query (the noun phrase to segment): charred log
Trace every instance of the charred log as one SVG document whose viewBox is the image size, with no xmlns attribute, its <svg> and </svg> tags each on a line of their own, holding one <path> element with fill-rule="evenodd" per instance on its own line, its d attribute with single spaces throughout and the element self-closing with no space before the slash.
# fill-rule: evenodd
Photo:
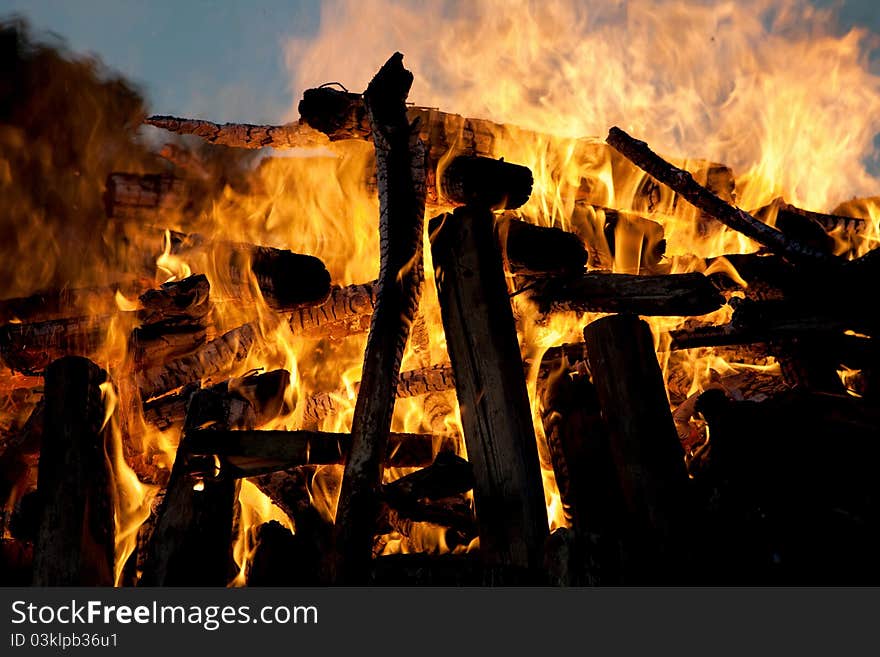
<svg viewBox="0 0 880 657">
<path fill-rule="evenodd" d="M 432 253 L 442 318 L 454 371 L 467 450 L 476 478 L 474 494 L 480 532 L 481 551 L 486 562 L 494 566 L 529 569 L 540 567 L 540 552 L 547 534 L 547 521 L 536 444 L 519 348 L 503 270 L 500 251 L 492 233 L 493 216 L 489 210 L 481 211 L 465 207 L 432 220 L 429 232 L 433 237 Z"/>
<path fill-rule="evenodd" d="M 608 427 L 611 450 L 631 523 L 624 578 L 672 579 L 684 556 L 683 537 L 687 482 L 682 450 L 671 414 L 651 332 L 646 323 L 634 315 L 614 315 L 594 321 L 584 329 L 590 367 L 602 415 Z"/>
<path fill-rule="evenodd" d="M 587 273 L 577 277 L 545 279 L 534 283 L 530 295 L 543 311 L 609 312 L 632 313 L 642 315 L 669 315 L 673 316 L 702 315 L 715 311 L 723 305 L 724 299 L 708 278 L 698 273 L 657 276 L 641 276 L 625 274 Z"/>
<path fill-rule="evenodd" d="M 41 509 L 39 530 L 34 549 L 33 585 L 38 586 L 111 586 L 114 582 L 114 526 L 110 474 L 103 434 L 104 406 L 100 385 L 106 382 L 106 372 L 82 357 L 66 357 L 53 362 L 46 370 L 45 409 L 38 482 Z"/>
<path fill-rule="evenodd" d="M 136 378 L 142 399 L 147 400 L 190 383 L 196 382 L 204 378 L 215 376 L 235 366 L 246 358 L 256 338 L 256 328 L 250 324 L 245 324 L 224 334 L 208 343 L 190 355 L 172 361 L 160 366 L 151 367 L 138 373 Z"/>
<path fill-rule="evenodd" d="M 220 431 L 231 426 L 249 426 L 253 420 L 253 411 L 247 402 L 215 391 L 201 390 L 193 395 L 188 406 L 186 424 L 168 484 L 147 549 L 143 575 L 140 581 L 141 586 L 223 586 L 228 582 L 233 570 L 231 547 L 234 508 L 238 485 L 235 479 L 222 474 L 199 479 L 190 475 L 191 459 L 186 446 L 191 432 L 205 425 L 215 425 L 203 431 Z"/>
<path fill-rule="evenodd" d="M 578 236 L 560 229 L 537 226 L 514 218 L 508 212 L 500 216 L 496 222 L 496 229 L 505 259 L 511 272 L 519 275 L 581 272 L 587 263 L 588 257 L 584 244 Z"/>
<path fill-rule="evenodd" d="M 476 205 L 497 210 L 518 208 L 527 202 L 532 191 L 533 179 L 531 171 L 526 167 L 490 158 L 473 156 L 460 156 L 453 159 L 443 172 L 440 183 L 440 190 L 443 197 L 452 203 Z"/>
<path fill-rule="evenodd" d="M 402 66 L 402 54 L 396 53 L 383 65 L 363 94 L 375 146 L 380 206 L 380 268 L 377 299 L 365 352 L 362 379 L 352 422 L 352 445 L 346 461 L 336 520 L 339 552 L 337 582 L 362 583 L 368 581 L 382 460 L 386 452 L 400 364 L 419 301 L 423 276 L 422 249 L 425 197 L 426 153 L 415 126 L 411 126 L 406 117 L 405 100 L 413 80 L 413 75 Z"/>
<path fill-rule="evenodd" d="M 304 465 L 343 464 L 350 450 L 352 442 L 351 434 L 333 433 L 301 430 L 291 431 L 274 430 L 248 431 L 193 430 L 189 432 L 186 453 L 200 456 L 217 455 L 227 467 L 230 476 L 247 477 Z M 431 435 L 398 433 L 391 432 L 388 436 L 387 446 L 382 458 L 382 465 L 389 467 L 423 467 L 432 463 L 435 449 L 444 447 Z"/>
<path fill-rule="evenodd" d="M 776 229 L 759 221 L 744 211 L 729 204 L 696 182 L 691 174 L 667 162 L 651 151 L 645 142 L 635 140 L 618 127 L 612 127 L 606 140 L 608 144 L 659 181 L 667 185 L 696 207 L 733 229 L 793 261 L 810 262 L 827 262 L 831 259 L 827 254 L 789 238 Z"/>
</svg>

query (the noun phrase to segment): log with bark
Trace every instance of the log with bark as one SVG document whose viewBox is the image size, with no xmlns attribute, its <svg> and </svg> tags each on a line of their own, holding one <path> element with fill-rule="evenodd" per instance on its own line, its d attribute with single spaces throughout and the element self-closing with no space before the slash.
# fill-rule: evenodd
<svg viewBox="0 0 880 657">
<path fill-rule="evenodd" d="M 45 409 L 37 491 L 41 508 L 39 530 L 34 549 L 33 584 L 37 586 L 112 586 L 114 582 L 114 520 L 112 480 L 103 430 L 104 408 L 101 386 L 107 379 L 106 372 L 85 358 L 70 356 L 54 361 L 45 371 Z"/>
<path fill-rule="evenodd" d="M 352 434 L 322 432 L 305 430 L 209 431 L 190 430 L 186 448 L 187 453 L 202 456 L 218 456 L 231 477 L 252 477 L 265 473 L 305 465 L 324 465 L 344 463 L 352 445 Z M 430 435 L 389 432 L 386 447 L 380 463 L 385 467 L 423 467 L 432 463 L 434 454 L 439 450 L 452 449 L 451 443 L 442 441 Z"/>
<path fill-rule="evenodd" d="M 628 159 L 659 181 L 668 186 L 689 202 L 707 214 L 717 219 L 730 228 L 739 232 L 794 262 L 825 263 L 831 260 L 828 254 L 787 237 L 780 231 L 759 221 L 744 211 L 731 205 L 695 181 L 690 173 L 669 163 L 650 150 L 646 143 L 635 139 L 619 128 L 611 127 L 606 142 Z"/>
<path fill-rule="evenodd" d="M 559 311 L 632 313 L 642 315 L 669 315 L 673 316 L 702 315 L 718 310 L 724 303 L 724 299 L 708 278 L 698 273 L 645 276 L 589 272 L 576 277 L 547 278 L 533 283 L 529 294 L 543 312 Z"/>
<path fill-rule="evenodd" d="M 430 227 L 435 276 L 447 344 L 453 366 L 468 456 L 473 466 L 476 480 L 474 495 L 480 531 L 481 553 L 488 566 L 529 570 L 540 567 L 542 547 L 547 534 L 547 520 L 535 437 L 517 337 L 505 281 L 500 250 L 493 235 L 493 217 L 491 211 L 463 207 L 450 214 L 432 219 Z"/>
<path fill-rule="evenodd" d="M 386 452 L 401 360 L 418 305 L 423 277 L 422 247 L 425 201 L 426 151 L 419 137 L 417 124 L 411 125 L 407 119 L 405 101 L 413 80 L 413 75 L 402 66 L 402 54 L 396 52 L 373 78 L 364 94 L 364 101 L 371 127 L 376 155 L 380 208 L 380 268 L 377 299 L 366 347 L 361 383 L 352 421 L 352 445 L 346 461 L 336 519 L 338 557 L 336 581 L 349 584 L 364 583 L 368 580 L 383 458 Z"/>
<path fill-rule="evenodd" d="M 651 332 L 646 322 L 633 315 L 611 315 L 588 324 L 584 331 L 588 359 L 602 415 L 608 428 L 611 449 L 628 514 L 628 526 L 624 564 L 624 581 L 678 581 L 686 555 L 687 497 L 688 480 L 682 450 L 671 414 Z"/>
<path fill-rule="evenodd" d="M 193 394 L 188 406 L 186 423 L 167 487 L 151 534 L 147 544 L 140 586 L 225 586 L 234 571 L 231 546 L 234 510 L 239 482 L 223 473 L 198 479 L 191 474 L 192 461 L 186 446 L 190 433 L 197 430 L 221 432 L 231 426 L 250 426 L 253 422 L 253 410 L 247 401 L 217 391 L 201 390 Z"/>
</svg>

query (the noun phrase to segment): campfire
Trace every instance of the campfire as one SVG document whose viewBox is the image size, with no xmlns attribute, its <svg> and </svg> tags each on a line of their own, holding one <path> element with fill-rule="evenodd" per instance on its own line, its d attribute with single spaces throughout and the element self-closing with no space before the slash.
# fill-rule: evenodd
<svg viewBox="0 0 880 657">
<path fill-rule="evenodd" d="M 21 74 L 13 93 L 80 112 L 86 101 L 40 85 L 40 73 L 62 70 L 111 113 L 67 134 L 67 160 L 50 152 L 59 130 L 25 102 L 0 111 L 0 184 L 9 186 L 13 217 L 69 221 L 66 241 L 48 247 L 25 235 L 0 308 L 0 494 L 1 570 L 8 582 L 39 585 L 159 586 L 740 584 L 863 583 L 879 581 L 880 503 L 871 465 L 880 454 L 877 325 L 868 290 L 880 272 L 877 198 L 844 199 L 831 213 L 796 205 L 749 177 L 744 191 L 731 165 L 663 151 L 630 127 L 611 127 L 606 138 L 575 137 L 414 104 L 408 100 L 414 80 L 400 53 L 390 55 L 361 94 L 333 81 L 304 91 L 295 122 L 279 125 L 221 124 L 201 119 L 142 115 L 134 91 L 34 45 L 15 26 L 4 27 L 2 48 L 15 53 Z M 135 137 L 143 122 L 162 138 L 155 149 Z M 25 251 L 33 240 L 37 260 L 61 263 L 41 273 Z"/>
</svg>

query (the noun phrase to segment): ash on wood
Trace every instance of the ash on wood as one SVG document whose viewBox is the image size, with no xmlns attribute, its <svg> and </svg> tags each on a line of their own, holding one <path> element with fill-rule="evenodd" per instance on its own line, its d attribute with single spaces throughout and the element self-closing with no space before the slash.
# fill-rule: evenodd
<svg viewBox="0 0 880 657">
<path fill-rule="evenodd" d="M 0 356 L 6 366 L 13 370 L 31 374 L 41 372 L 53 361 L 67 355 L 92 356 L 104 341 L 107 326 L 110 320 L 110 316 L 92 317 L 81 316 L 30 323 L 11 323 L 0 327 Z"/>
<path fill-rule="evenodd" d="M 515 209 L 526 203 L 532 191 L 533 179 L 531 171 L 528 167 L 490 158 L 471 156 L 460 156 L 453 159 L 443 172 L 441 177 L 440 188 L 442 195 L 452 203 L 485 206 L 494 210 Z"/>
<path fill-rule="evenodd" d="M 627 550 L 630 563 L 625 565 L 632 579 L 656 578 L 674 581 L 676 568 L 681 566 L 684 555 L 681 542 L 688 480 L 681 447 L 669 406 L 651 332 L 646 322 L 633 315 L 614 315 L 591 322 L 584 330 L 588 359 L 602 415 L 608 427 L 611 448 L 634 535 Z"/>
<path fill-rule="evenodd" d="M 106 372 L 86 358 L 71 356 L 54 361 L 46 370 L 44 426 L 38 478 L 38 489 L 42 508 L 38 534 L 34 550 L 33 585 L 38 586 L 112 586 L 114 582 L 114 526 L 111 479 L 102 430 L 104 407 L 100 385 L 106 382 Z"/>
<path fill-rule="evenodd" d="M 237 481 L 221 472 L 216 478 L 213 471 L 203 480 L 190 475 L 191 464 L 186 447 L 189 433 L 200 427 L 214 425 L 217 431 L 231 426 L 252 425 L 254 412 L 246 401 L 217 391 L 201 390 L 193 394 L 188 405 L 186 424 L 155 526 L 148 542 L 141 586 L 223 586 L 229 581 L 233 566 L 231 547 L 234 507 L 238 488 Z"/>
<path fill-rule="evenodd" d="M 401 360 L 417 309 L 423 280 L 422 246 L 425 199 L 426 154 L 415 125 L 411 126 L 406 117 L 405 101 L 413 80 L 412 74 L 403 67 L 401 53 L 394 53 L 370 82 L 364 96 L 375 147 L 380 206 L 380 266 L 378 295 L 365 351 L 361 382 L 352 422 L 352 445 L 346 461 L 336 519 L 338 556 L 336 580 L 343 583 L 365 583 L 369 576 L 383 458 L 386 453 Z"/>
<path fill-rule="evenodd" d="M 493 216 L 491 211 L 464 207 L 431 220 L 432 254 L 443 323 L 453 367 L 468 456 L 473 466 L 476 482 L 474 493 L 483 556 L 489 566 L 536 568 L 541 565 L 541 550 L 548 532 L 547 520 L 535 437 L 517 337 L 498 246 L 493 234 Z"/>
</svg>

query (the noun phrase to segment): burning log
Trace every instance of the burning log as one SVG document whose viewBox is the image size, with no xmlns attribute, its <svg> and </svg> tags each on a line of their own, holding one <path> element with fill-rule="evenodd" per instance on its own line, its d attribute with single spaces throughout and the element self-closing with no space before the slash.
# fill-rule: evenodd
<svg viewBox="0 0 880 657">
<path fill-rule="evenodd" d="M 292 312 L 288 321 L 294 334 L 310 338 L 325 338 L 333 340 L 341 339 L 357 333 L 362 333 L 369 329 L 372 314 L 377 302 L 378 288 L 376 281 L 367 283 L 344 286 L 332 286 L 328 297 L 324 302 L 314 306 L 298 308 Z"/>
<path fill-rule="evenodd" d="M 128 279 L 104 286 L 98 286 L 79 288 L 41 291 L 27 297 L 8 299 L 0 301 L 0 323 L 22 322 L 27 323 L 71 317 L 87 311 L 93 314 L 101 315 L 109 313 L 117 308 L 115 297 L 118 290 L 125 296 L 130 296 L 134 293 L 139 293 L 150 286 L 149 281 L 138 279 Z"/>
<path fill-rule="evenodd" d="M 181 118 L 170 116 L 155 115 L 146 119 L 145 123 L 178 134 L 186 135 L 190 134 L 198 136 L 210 143 L 229 147 L 255 149 L 269 147 L 282 149 L 308 147 L 327 144 L 327 138 L 316 130 L 301 122 L 275 126 L 230 123 L 218 124 L 206 120 Z"/>
<path fill-rule="evenodd" d="M 451 452 L 441 451 L 430 465 L 383 486 L 385 499 L 399 509 L 412 501 L 424 498 L 435 500 L 452 496 L 470 490 L 475 483 L 471 465 L 464 459 Z"/>
<path fill-rule="evenodd" d="M 186 453 L 199 456 L 216 455 L 229 467 L 229 476 L 239 477 L 252 477 L 265 473 L 305 465 L 343 464 L 352 446 L 352 434 L 297 430 L 225 431 L 215 430 L 193 430 L 189 432 L 186 447 Z M 437 441 L 432 435 L 390 432 L 380 465 L 387 467 L 423 467 L 432 463 Z M 443 450 L 442 443 L 436 446 Z"/>
<path fill-rule="evenodd" d="M 186 425 L 154 528 L 147 545 L 141 586 L 221 586 L 226 584 L 232 571 L 231 544 L 234 508 L 238 486 L 237 481 L 221 472 L 218 476 L 199 479 L 190 474 L 191 465 L 187 448 L 190 434 L 200 427 L 213 423 L 214 427 L 204 430 L 220 432 L 229 427 L 253 424 L 253 411 L 248 403 L 231 395 L 209 390 L 201 390 L 192 395 L 187 412 Z"/>
<path fill-rule="evenodd" d="M 441 195 L 453 203 L 477 205 L 497 210 L 518 208 L 527 202 L 532 190 L 533 182 L 532 171 L 526 167 L 490 158 L 471 156 L 458 156 L 452 161 L 443 172 L 440 183 Z"/>
<path fill-rule="evenodd" d="M 550 278 L 535 282 L 529 296 L 537 302 L 543 311 L 609 312 L 628 313 L 643 315 L 668 315 L 672 316 L 701 315 L 715 311 L 724 304 L 724 299 L 708 278 L 698 273 L 644 276 L 590 272 L 577 277 L 563 278 Z"/>
<path fill-rule="evenodd" d="M 245 324 L 224 334 L 208 343 L 190 355 L 179 358 L 162 365 L 151 367 L 137 373 L 136 378 L 142 400 L 147 400 L 190 383 L 196 382 L 204 378 L 214 376 L 229 369 L 246 358 L 256 338 L 256 328 L 251 324 Z"/>
<path fill-rule="evenodd" d="M 209 296 L 210 286 L 205 275 L 195 275 L 182 280 L 163 284 L 158 290 L 149 290 L 139 297 L 141 305 L 137 315 L 142 324 L 131 332 L 130 344 L 134 359 L 139 365 L 152 364 L 168 359 L 187 355 L 204 343 L 207 335 L 208 315 L 211 309 Z"/>
<path fill-rule="evenodd" d="M 107 217 L 123 219 L 149 220 L 160 216 L 193 214 L 204 200 L 204 193 L 200 193 L 192 184 L 169 174 L 150 174 L 112 173 L 108 176 L 104 198 Z"/>
<path fill-rule="evenodd" d="M 345 467 L 336 520 L 339 552 L 337 582 L 364 583 L 369 578 L 372 539 L 377 508 L 382 459 L 386 450 L 401 360 L 418 305 L 423 277 L 422 246 L 425 203 L 425 146 L 419 140 L 416 125 L 411 126 L 406 117 L 405 100 L 413 80 L 413 75 L 402 66 L 402 54 L 396 52 L 373 78 L 363 96 L 372 129 L 376 154 L 380 207 L 380 261 L 379 288 L 365 353 L 362 380 L 352 422 L 352 443 Z"/>
<path fill-rule="evenodd" d="M 812 262 L 827 262 L 831 259 L 827 254 L 789 238 L 776 229 L 759 221 L 744 211 L 729 204 L 696 182 L 690 173 L 667 162 L 651 151 L 645 142 L 636 140 L 617 127 L 611 127 L 606 142 L 628 159 L 652 176 L 669 187 L 699 209 L 731 228 L 793 261 Z"/>
<path fill-rule="evenodd" d="M 45 396 L 46 404 L 38 480 L 41 509 L 39 531 L 34 549 L 33 584 L 37 586 L 112 586 L 114 582 L 114 524 L 110 473 L 102 429 L 104 406 L 100 386 L 106 382 L 106 372 L 87 359 L 79 357 L 66 357 L 53 362 L 45 371 Z"/>
<path fill-rule="evenodd" d="M 633 532 L 627 552 L 632 551 L 632 563 L 625 565 L 637 579 L 648 577 L 669 578 L 684 556 L 682 538 L 687 479 L 682 450 L 671 414 L 651 332 L 646 322 L 633 315 L 614 315 L 591 322 L 584 330 L 588 359 L 602 415 L 608 427 L 611 448 Z"/>
<path fill-rule="evenodd" d="M 450 364 L 438 364 L 418 369 L 401 372 L 396 391 L 396 398 L 404 398 L 427 395 L 432 393 L 445 392 L 454 388 L 454 373 Z M 317 393 L 306 400 L 304 410 L 304 422 L 318 422 L 324 418 L 337 412 L 338 404 L 334 399 L 344 396 L 344 390 L 337 393 Z M 356 390 L 360 390 L 360 381 L 354 385 Z"/>
<path fill-rule="evenodd" d="M 588 246 L 589 266 L 593 269 L 603 269 L 610 270 L 615 267 L 620 271 L 636 273 L 642 270 L 651 271 L 656 269 L 664 256 L 666 245 L 663 226 L 657 222 L 632 213 L 593 205 L 582 201 L 576 203 L 571 219 L 571 230 Z M 638 255 L 638 261 L 627 262 L 629 254 Z"/>
<path fill-rule="evenodd" d="M 574 583 L 588 581 L 593 584 L 614 583 L 620 578 L 620 541 L 624 504 L 611 452 L 607 427 L 602 419 L 596 389 L 585 375 L 571 377 L 566 372 L 559 370 L 546 382 L 542 396 L 542 419 L 554 473 L 566 516 L 571 519 L 576 535 L 575 542 L 583 549 L 590 544 L 590 559 L 573 566 Z"/>
<path fill-rule="evenodd" d="M 480 530 L 480 545 L 485 560 L 491 567 L 536 568 L 541 564 L 540 552 L 547 534 L 547 521 L 536 444 L 519 348 L 498 245 L 492 234 L 492 211 L 464 207 L 431 220 L 430 233 L 433 237 L 432 254 L 443 323 L 453 367 L 467 449 L 476 477 L 474 495 Z"/>
<path fill-rule="evenodd" d="M 250 275 L 254 278 L 266 303 L 275 310 L 288 311 L 325 301 L 330 290 L 330 276 L 321 260 L 313 256 L 276 248 L 223 240 L 211 240 L 202 235 L 170 231 L 129 223 L 120 226 L 120 240 L 128 244 L 130 250 L 143 256 L 143 269 L 153 272 L 157 256 L 166 252 L 183 257 L 206 266 L 210 263 L 216 263 L 220 270 L 227 274 L 236 294 L 242 299 L 250 297 Z"/>
<path fill-rule="evenodd" d="M 542 227 L 512 218 L 510 214 L 506 213 L 497 218 L 496 228 L 506 263 L 512 273 L 522 275 L 556 273 L 568 273 L 582 271 L 588 260 L 588 254 L 583 242 L 577 235 L 557 228 Z"/>
<path fill-rule="evenodd" d="M 249 402 L 254 410 L 255 416 L 254 426 L 258 427 L 277 417 L 283 406 L 283 395 L 290 382 L 290 374 L 286 370 L 280 369 L 260 374 L 254 374 L 218 383 L 209 389 L 214 392 L 234 394 Z M 143 404 L 143 413 L 145 421 L 160 430 L 164 431 L 182 425 L 186 414 L 186 406 L 194 390 L 185 387 L 180 392 L 153 399 Z"/>
<path fill-rule="evenodd" d="M 0 327 L 0 356 L 8 368 L 28 374 L 41 373 L 52 361 L 67 355 L 77 355 L 88 356 L 94 354 L 104 341 L 106 330 L 110 320 L 109 316 L 90 317 L 82 316 L 26 324 L 12 323 Z"/>
</svg>

